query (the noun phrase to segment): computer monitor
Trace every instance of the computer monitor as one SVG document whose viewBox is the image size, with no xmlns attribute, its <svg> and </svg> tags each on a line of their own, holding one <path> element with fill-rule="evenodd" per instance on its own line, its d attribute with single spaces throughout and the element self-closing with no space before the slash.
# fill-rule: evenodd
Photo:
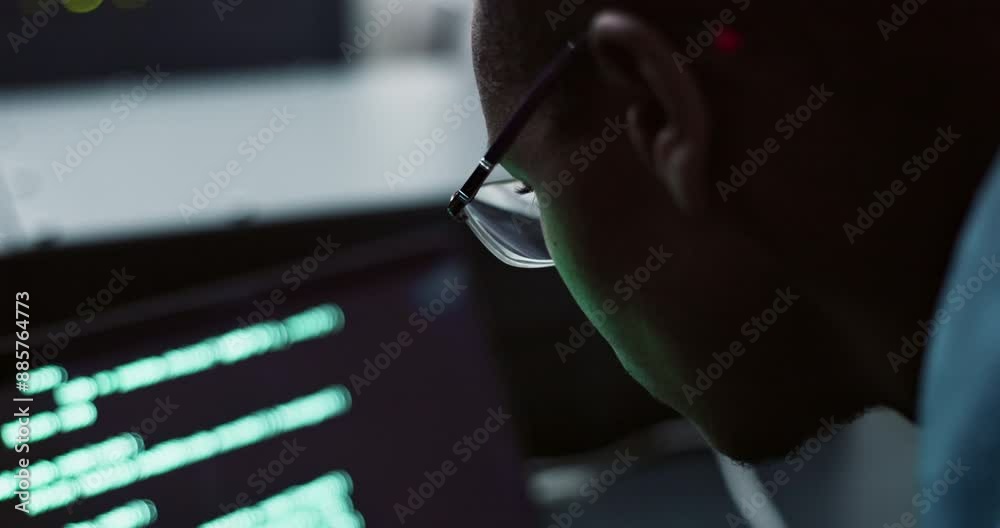
<svg viewBox="0 0 1000 528">
<path fill-rule="evenodd" d="M 0 56 L 5 67 L 0 70 L 0 87 L 9 85 L 32 87 L 37 83 L 94 79 L 131 72 L 142 72 L 150 66 L 168 71 L 212 71 L 287 64 L 302 60 L 333 63 L 341 62 L 344 56 L 340 44 L 348 40 L 348 21 L 351 14 L 350 3 L 315 0 L 287 0 L 276 2 L 174 0 L 167 2 L 148 0 L 10 0 L 0 5 L 0 29 L 5 37 Z"/>
<path fill-rule="evenodd" d="M 16 454 L 18 427 L 8 420 L 0 428 L 7 466 L 0 478 L 0 526 L 136 527 L 141 526 L 326 526 L 456 526 L 505 527 L 529 525 L 531 520 L 513 422 L 495 376 L 469 273 L 459 258 L 416 237 L 405 243 L 353 250 L 319 238 L 312 253 L 280 267 L 132 307 L 92 315 L 84 302 L 80 317 L 44 331 L 55 342 L 67 341 L 57 353 L 34 351 L 44 359 L 35 366 L 26 394 L 4 385 L 5 399 L 30 398 L 30 453 Z M 17 458 L 29 458 L 28 515 L 19 510 Z M 118 288 L 131 279 L 127 268 L 118 271 Z"/>
</svg>

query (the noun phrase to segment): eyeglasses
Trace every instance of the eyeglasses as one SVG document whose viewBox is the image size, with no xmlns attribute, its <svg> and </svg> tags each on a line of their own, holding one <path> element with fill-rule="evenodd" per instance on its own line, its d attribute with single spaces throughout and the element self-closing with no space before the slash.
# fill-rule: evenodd
<svg viewBox="0 0 1000 528">
<path fill-rule="evenodd" d="M 485 247 L 504 263 L 518 268 L 546 268 L 554 265 L 544 240 L 541 222 L 541 211 L 536 197 L 524 192 L 522 184 L 516 180 L 501 166 L 501 162 L 537 110 L 550 94 L 556 81 L 569 66 L 585 44 L 584 38 L 569 42 L 536 80 L 526 97 L 497 137 L 465 184 L 453 195 L 447 210 L 451 217 L 468 225 Z M 495 183 L 485 183 L 494 172 L 506 176 Z"/>
</svg>

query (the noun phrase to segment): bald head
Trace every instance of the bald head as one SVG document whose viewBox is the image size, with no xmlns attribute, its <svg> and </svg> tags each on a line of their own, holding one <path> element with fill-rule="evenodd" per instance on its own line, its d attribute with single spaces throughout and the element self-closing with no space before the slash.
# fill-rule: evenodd
<svg viewBox="0 0 1000 528">
<path fill-rule="evenodd" d="M 978 34 L 973 28 L 986 23 L 973 0 L 929 3 L 912 15 L 904 15 L 906 22 L 895 16 L 899 0 L 884 0 L 823 3 L 786 0 L 669 0 L 482 0 L 477 3 L 478 14 L 473 28 L 474 62 L 481 91 L 496 96 L 496 104 L 486 116 L 492 126 L 500 126 L 529 85 L 567 40 L 585 33 L 597 13 L 610 9 L 632 13 L 663 31 L 678 47 L 677 63 L 691 65 L 697 75 L 713 75 L 713 65 L 695 55 L 709 40 L 704 32 L 721 24 L 740 33 L 748 45 L 741 59 L 748 62 L 794 57 L 807 67 L 815 68 L 825 79 L 836 80 L 846 76 L 874 78 L 881 74 L 886 79 L 923 75 L 928 58 L 951 54 L 955 60 L 955 41 L 943 42 L 942 35 L 962 35 L 962 46 L 987 40 L 988 31 Z M 553 98 L 557 109 L 567 106 L 564 95 L 595 90 L 592 72 L 576 71 L 563 84 L 562 97 Z"/>
<path fill-rule="evenodd" d="M 483 0 L 478 3 L 478 15 L 473 27 L 474 61 L 481 92 L 496 98 L 495 113 L 486 116 L 491 125 L 500 126 L 532 81 L 567 42 L 585 33 L 596 14 L 608 8 L 623 9 L 654 21 L 665 30 L 695 29 L 700 20 L 717 15 L 724 9 L 737 9 L 749 4 L 751 0 L 740 0 L 734 3 L 727 0 L 676 2 L 651 2 L 644 0 Z M 595 89 L 593 72 L 578 67 L 563 80 L 559 96 L 553 98 L 558 108 L 565 108 L 566 95 L 575 90 L 577 97 Z"/>
</svg>

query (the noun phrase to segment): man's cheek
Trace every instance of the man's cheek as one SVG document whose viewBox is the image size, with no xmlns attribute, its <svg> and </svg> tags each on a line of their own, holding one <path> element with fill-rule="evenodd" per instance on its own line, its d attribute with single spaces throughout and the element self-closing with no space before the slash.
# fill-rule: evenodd
<svg viewBox="0 0 1000 528">
<path fill-rule="evenodd" d="M 574 300 L 584 313 L 592 313 L 595 308 L 600 308 L 602 304 L 598 292 L 599 288 L 593 288 L 593 278 L 589 276 L 589 270 L 584 262 L 570 250 L 571 245 L 567 244 L 561 230 L 548 227 L 552 223 L 547 222 L 543 224 L 543 231 L 548 249 L 554 261 L 556 269 Z"/>
<path fill-rule="evenodd" d="M 614 351 L 619 361 L 628 374 L 651 394 L 662 402 L 670 404 L 677 401 L 681 381 L 676 377 L 677 369 L 671 368 L 668 352 L 670 346 L 663 336 L 654 331 L 643 320 L 634 318 L 627 309 L 609 322 L 602 333 Z"/>
</svg>

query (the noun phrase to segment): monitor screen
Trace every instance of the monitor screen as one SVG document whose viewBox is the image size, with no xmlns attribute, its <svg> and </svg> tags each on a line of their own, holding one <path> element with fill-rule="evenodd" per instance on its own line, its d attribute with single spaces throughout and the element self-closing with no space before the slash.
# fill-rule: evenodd
<svg viewBox="0 0 1000 528">
<path fill-rule="evenodd" d="M 186 526 L 232 527 L 279 526 L 474 526 L 497 527 L 523 526 L 530 519 L 513 424 L 497 384 L 467 273 L 457 259 L 441 256 L 404 259 L 360 271 L 328 273 L 311 257 L 255 278 L 198 290 L 207 303 L 174 298 L 161 316 L 73 337 L 55 329 L 53 342 L 67 341 L 55 357 L 36 366 L 25 394 L 3 388 L 11 398 L 29 398 L 30 433 L 9 420 L 0 427 L 7 470 L 0 474 L 0 525 L 93 527 Z M 18 458 L 29 458 L 28 479 L 18 475 Z M 86 326 L 92 314 L 85 305 L 74 325 Z M 30 452 L 15 454 L 14 447 L 27 442 Z M 17 496 L 26 481 L 28 495 Z"/>
</svg>

